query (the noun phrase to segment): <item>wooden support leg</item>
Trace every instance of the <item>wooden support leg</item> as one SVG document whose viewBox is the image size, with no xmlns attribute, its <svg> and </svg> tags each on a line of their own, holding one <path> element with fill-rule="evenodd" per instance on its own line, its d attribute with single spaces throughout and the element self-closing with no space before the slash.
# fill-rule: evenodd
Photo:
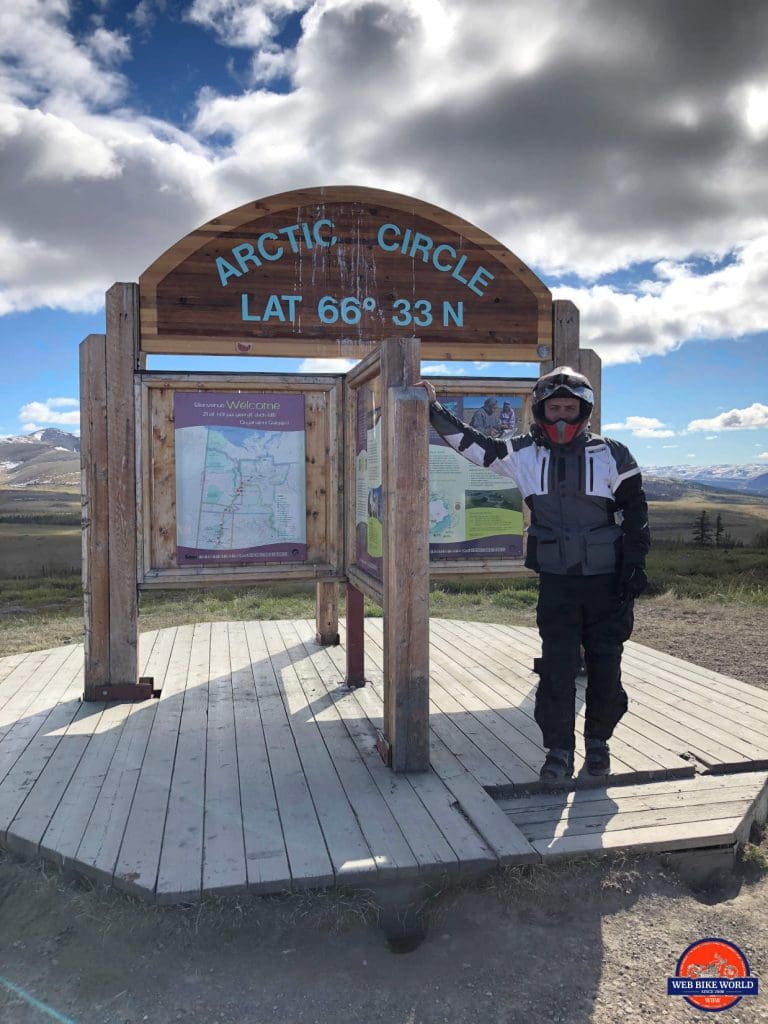
<svg viewBox="0 0 768 1024">
<path fill-rule="evenodd" d="M 336 582 L 318 582 L 316 588 L 316 643 L 326 646 L 338 645 L 340 641 L 338 626 L 338 587 Z"/>
<path fill-rule="evenodd" d="M 347 581 L 346 588 L 346 612 L 347 636 L 346 640 L 347 666 L 346 685 L 352 688 L 364 687 L 366 681 L 364 675 L 364 600 L 362 592 Z"/>
</svg>

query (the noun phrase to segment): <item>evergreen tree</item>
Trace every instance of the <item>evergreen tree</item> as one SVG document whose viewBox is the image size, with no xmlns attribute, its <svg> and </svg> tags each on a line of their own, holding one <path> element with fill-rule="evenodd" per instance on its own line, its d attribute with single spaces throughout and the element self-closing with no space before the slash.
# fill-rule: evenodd
<svg viewBox="0 0 768 1024">
<path fill-rule="evenodd" d="M 722 516 L 719 512 L 716 518 L 714 540 L 715 546 L 718 547 L 723 546 L 724 540 L 724 529 L 722 520 Z"/>
<path fill-rule="evenodd" d="M 706 510 L 702 509 L 701 513 L 696 518 L 693 529 L 693 542 L 696 547 L 704 547 L 712 545 L 713 539 L 711 526 L 709 516 Z"/>
</svg>

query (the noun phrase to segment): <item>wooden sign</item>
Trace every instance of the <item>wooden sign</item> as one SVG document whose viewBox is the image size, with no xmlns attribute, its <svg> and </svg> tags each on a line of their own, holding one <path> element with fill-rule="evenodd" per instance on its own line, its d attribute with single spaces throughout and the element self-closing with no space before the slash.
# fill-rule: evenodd
<svg viewBox="0 0 768 1024">
<path fill-rule="evenodd" d="M 198 228 L 162 255 L 140 278 L 141 327 L 140 348 L 145 353 L 363 357 L 386 337 L 420 337 L 424 357 L 539 361 L 551 355 L 551 294 L 538 278 L 508 249 L 473 225 L 440 208 L 396 193 L 357 187 L 334 187 L 294 191 L 249 203 Z"/>
</svg>

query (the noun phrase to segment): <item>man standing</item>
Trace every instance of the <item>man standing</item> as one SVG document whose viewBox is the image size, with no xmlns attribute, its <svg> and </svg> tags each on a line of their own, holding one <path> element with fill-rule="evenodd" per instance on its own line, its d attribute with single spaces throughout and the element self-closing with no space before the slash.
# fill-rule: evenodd
<svg viewBox="0 0 768 1024">
<path fill-rule="evenodd" d="M 583 644 L 587 673 L 585 728 L 586 769 L 590 775 L 603 776 L 610 772 L 609 738 L 629 705 L 621 680 L 621 655 L 633 628 L 633 602 L 647 585 L 645 558 L 651 542 L 640 469 L 628 449 L 616 440 L 589 434 L 587 427 L 595 402 L 589 379 L 565 365 L 539 378 L 532 395 L 533 426 L 528 433 L 501 441 L 466 424 L 439 405 L 432 383 L 422 381 L 430 399 L 430 423 L 446 442 L 472 462 L 514 479 L 531 513 L 525 565 L 541 574 L 537 618 L 542 644 L 534 714 L 548 752 L 540 773 L 541 780 L 555 784 L 573 775 L 575 743 L 575 682 Z"/>
</svg>

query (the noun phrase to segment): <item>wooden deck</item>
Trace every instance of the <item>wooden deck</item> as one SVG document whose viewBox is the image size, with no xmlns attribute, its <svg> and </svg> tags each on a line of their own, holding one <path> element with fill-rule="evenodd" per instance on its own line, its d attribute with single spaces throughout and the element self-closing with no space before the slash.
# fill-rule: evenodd
<svg viewBox="0 0 768 1024">
<path fill-rule="evenodd" d="M 83 646 L 71 646 L 0 659 L 0 842 L 14 852 L 37 856 L 161 903 L 197 899 L 204 893 L 255 892 L 343 885 L 375 888 L 388 882 L 482 873 L 500 864 L 537 862 L 552 856 L 620 849 L 683 849 L 730 845 L 744 839 L 753 819 L 765 820 L 768 797 L 768 692 L 631 643 L 627 645 L 623 670 L 632 705 L 611 743 L 613 771 L 609 788 L 579 773 L 565 792 L 543 791 L 537 773 L 544 755 L 532 711 L 536 677 L 531 670 L 539 639 L 532 629 L 434 619 L 431 623 L 431 771 L 396 775 L 383 765 L 375 748 L 375 729 L 382 724 L 381 619 L 366 622 L 366 688 L 349 692 L 343 685 L 345 649 L 317 646 L 311 621 L 200 623 L 141 635 L 141 672 L 163 689 L 161 699 L 134 704 L 83 703 Z"/>
</svg>

